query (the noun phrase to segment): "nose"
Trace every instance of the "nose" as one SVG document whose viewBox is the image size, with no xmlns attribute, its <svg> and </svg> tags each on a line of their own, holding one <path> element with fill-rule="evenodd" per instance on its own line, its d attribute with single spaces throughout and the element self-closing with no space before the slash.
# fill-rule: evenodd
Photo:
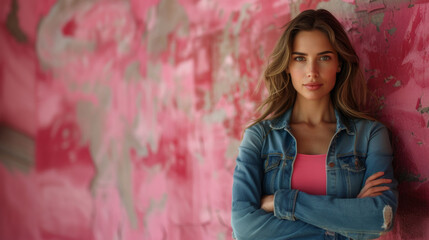
<svg viewBox="0 0 429 240">
<path fill-rule="evenodd" d="M 307 71 L 307 77 L 310 78 L 315 78 L 319 77 L 319 70 L 317 61 L 310 61 L 308 62 Z"/>
</svg>

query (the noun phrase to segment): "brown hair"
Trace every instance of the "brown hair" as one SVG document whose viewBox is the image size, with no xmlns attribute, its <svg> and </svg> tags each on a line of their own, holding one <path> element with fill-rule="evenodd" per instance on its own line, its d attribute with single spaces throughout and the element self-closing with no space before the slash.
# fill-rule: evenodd
<svg viewBox="0 0 429 240">
<path fill-rule="evenodd" d="M 290 62 L 293 40 L 299 31 L 305 31 L 318 30 L 326 34 L 331 44 L 338 54 L 341 70 L 337 75 L 336 83 L 331 93 L 331 100 L 335 108 L 347 118 L 359 118 L 376 120 L 366 112 L 368 92 L 363 74 L 359 66 L 359 59 L 349 39 L 340 22 L 328 11 L 323 9 L 317 10 L 306 10 L 301 13 L 284 26 L 284 31 L 274 48 L 270 56 L 268 64 L 264 72 L 263 80 L 268 91 L 269 96 L 258 106 L 257 111 L 262 114 L 254 120 L 252 126 L 265 119 L 274 119 L 282 115 L 285 111 L 293 106 L 296 96 L 296 91 L 293 86 L 290 75 L 285 72 Z"/>
</svg>

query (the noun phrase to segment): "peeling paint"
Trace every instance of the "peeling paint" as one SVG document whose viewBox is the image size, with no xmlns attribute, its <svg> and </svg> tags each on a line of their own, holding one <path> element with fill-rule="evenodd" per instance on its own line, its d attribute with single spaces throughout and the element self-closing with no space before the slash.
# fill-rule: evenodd
<svg viewBox="0 0 429 240">
<path fill-rule="evenodd" d="M 411 172 L 407 171 L 403 171 L 405 172 L 401 172 L 398 179 L 400 183 L 401 182 L 414 182 L 423 183 L 427 181 L 428 180 L 427 177 L 422 177 L 421 174 L 415 174 Z"/>
<path fill-rule="evenodd" d="M 425 107 L 423 108 L 419 108 L 418 110 L 421 114 L 425 113 L 429 113 L 429 107 Z"/>
<path fill-rule="evenodd" d="M 372 15 L 371 16 L 371 23 L 375 25 L 377 29 L 378 32 L 380 32 L 380 27 L 383 22 L 385 14 L 384 12 L 379 12 L 381 13 L 376 13 Z"/>
<path fill-rule="evenodd" d="M 183 8 L 177 0 L 161 0 L 159 4 L 156 7 L 157 20 L 153 27 L 149 29 L 147 33 L 148 43 L 148 50 L 152 53 L 156 54 L 161 52 L 167 49 L 168 35 L 172 33 L 178 25 L 183 28 L 186 33 L 189 27 L 188 26 L 188 18 Z"/>
<path fill-rule="evenodd" d="M 394 35 L 395 31 L 396 33 L 397 28 L 395 27 L 390 28 L 392 29 L 388 29 L 389 36 L 390 34 L 391 36 Z"/>
<path fill-rule="evenodd" d="M 428 54 L 425 48 L 428 42 L 429 6 L 421 1 L 343 0 L 252 1 L 240 0 L 234 1 L 130 0 L 101 1 L 91 0 L 59 1 L 54 0 L 34 1 L 24 6 L 23 0 L 8 0 L 9 7 L 3 15 L 8 27 L 0 37 L 0 71 L 3 79 L 0 83 L 0 106 L 1 118 L 19 129 L 30 129 L 28 135 L 34 142 L 34 160 L 25 174 L 0 163 L 0 180 L 5 187 L 0 195 L 0 222 L 6 223 L 0 230 L 0 239 L 16 239 L 16 231 L 27 239 L 88 239 L 230 239 L 232 230 L 229 223 L 232 176 L 238 147 L 244 127 L 253 116 L 254 107 L 265 94 L 255 88 L 268 55 L 281 31 L 281 25 L 307 8 L 327 8 L 343 23 L 359 55 L 369 86 L 381 103 L 377 116 L 391 129 L 395 147 L 395 162 L 400 183 L 399 208 L 393 231 L 383 235 L 382 239 L 426 239 L 428 222 L 425 210 L 429 203 L 427 182 L 429 130 Z M 10 219 L 19 224 L 8 224 Z M 385 220 L 390 220 L 386 210 Z M 411 225 L 409 219 L 417 219 Z"/>
<path fill-rule="evenodd" d="M 33 168 L 35 164 L 34 157 L 35 146 L 34 145 L 34 140 L 29 136 L 9 127 L 4 126 L 0 124 L 0 163 L 12 172 L 17 170 L 26 173 L 30 172 Z"/>
<path fill-rule="evenodd" d="M 12 0 L 12 6 L 6 20 L 6 26 L 9 31 L 14 37 L 17 41 L 23 43 L 27 42 L 27 37 L 26 35 L 21 28 L 19 24 L 18 11 L 19 11 L 18 0 Z"/>
<path fill-rule="evenodd" d="M 401 81 L 397 80 L 393 85 L 395 87 L 400 87 L 401 85 Z"/>
<path fill-rule="evenodd" d="M 384 79 L 385 84 L 386 83 L 390 82 L 392 79 L 396 79 L 392 76 L 390 76 Z"/>
<path fill-rule="evenodd" d="M 322 1 L 318 3 L 317 8 L 320 9 L 320 8 L 325 9 L 332 12 L 335 12 L 337 17 L 339 17 L 343 19 L 351 18 L 356 10 L 356 6 L 353 4 L 349 2 L 343 1 L 329 0 L 331 1 Z M 347 30 L 347 26 L 348 22 L 344 21 L 343 24 Z"/>
<path fill-rule="evenodd" d="M 125 80 L 130 81 L 138 81 L 142 79 L 142 76 L 140 72 L 140 62 L 136 61 L 128 65 L 125 71 L 124 78 L 125 76 Z"/>
</svg>

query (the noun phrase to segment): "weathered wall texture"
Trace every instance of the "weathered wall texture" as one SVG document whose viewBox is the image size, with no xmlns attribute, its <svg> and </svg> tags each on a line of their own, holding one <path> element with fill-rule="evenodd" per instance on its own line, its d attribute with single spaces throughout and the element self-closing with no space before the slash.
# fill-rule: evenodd
<svg viewBox="0 0 429 240">
<path fill-rule="evenodd" d="M 231 239 L 230 214 L 232 175 L 243 126 L 250 118 L 261 93 L 255 90 L 262 67 L 280 32 L 280 27 L 299 12 L 308 8 L 327 8 L 340 18 L 359 52 L 369 84 L 383 103 L 378 116 L 392 128 L 397 172 L 400 182 L 400 207 L 394 231 L 383 239 L 429 239 L 429 5 L 428 1 L 370 0 L 295 1 L 237 0 L 56 0 L 0 0 L 0 119 L 2 123 L 0 157 L 0 239 L 8 240 L 91 239 L 101 240 L 126 239 Z"/>
</svg>

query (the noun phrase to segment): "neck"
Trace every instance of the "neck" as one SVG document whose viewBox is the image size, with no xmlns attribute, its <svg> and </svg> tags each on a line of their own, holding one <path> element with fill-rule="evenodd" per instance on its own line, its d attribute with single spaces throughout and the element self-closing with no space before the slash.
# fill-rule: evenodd
<svg viewBox="0 0 429 240">
<path fill-rule="evenodd" d="M 332 123 L 336 122 L 336 118 L 334 108 L 329 96 L 322 99 L 315 100 L 311 100 L 303 99 L 297 96 L 293 109 L 291 119 L 291 123 L 305 123 L 313 125 L 317 125 L 321 123 Z"/>
</svg>

